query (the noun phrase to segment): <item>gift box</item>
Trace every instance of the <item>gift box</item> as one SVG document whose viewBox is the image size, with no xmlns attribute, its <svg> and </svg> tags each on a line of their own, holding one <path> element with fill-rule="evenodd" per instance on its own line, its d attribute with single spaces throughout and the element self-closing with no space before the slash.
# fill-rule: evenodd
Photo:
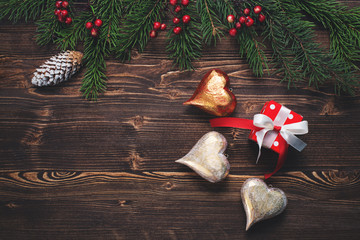
<svg viewBox="0 0 360 240">
<path fill-rule="evenodd" d="M 269 117 L 273 121 L 275 126 L 281 126 L 299 122 L 303 121 L 303 116 L 302 116 L 274 101 L 267 101 L 260 112 Z M 280 146 L 285 144 L 287 149 L 289 145 L 280 134 L 280 132 L 276 130 L 269 130 L 263 139 L 262 146 L 272 150 L 280 154 Z M 257 130 L 252 130 L 248 138 L 256 142 L 257 142 L 257 138 L 256 134 Z"/>
<path fill-rule="evenodd" d="M 300 135 L 308 133 L 308 125 L 307 121 L 303 121 L 303 117 L 299 114 L 274 101 L 268 101 L 263 107 L 260 114 L 256 114 L 252 120 L 237 118 L 218 118 L 210 120 L 211 126 L 214 127 L 233 127 L 251 130 L 249 138 L 254 141 L 259 145 L 259 153 L 257 159 L 258 162 L 261 152 L 261 147 L 263 147 L 271 149 L 279 154 L 279 156 L 275 170 L 269 174 L 265 174 L 266 179 L 270 177 L 282 167 L 285 161 L 289 145 L 290 145 L 299 151 L 301 151 L 305 148 L 306 144 L 294 135 Z"/>
</svg>

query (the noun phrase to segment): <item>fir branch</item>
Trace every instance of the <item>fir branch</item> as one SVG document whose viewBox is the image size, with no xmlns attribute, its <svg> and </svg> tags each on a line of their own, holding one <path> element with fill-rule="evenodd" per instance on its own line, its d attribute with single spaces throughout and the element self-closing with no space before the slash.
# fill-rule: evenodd
<svg viewBox="0 0 360 240">
<path fill-rule="evenodd" d="M 191 15 L 191 21 L 185 25 L 184 23 L 173 26 L 173 27 L 180 26 L 183 30 L 178 34 L 174 34 L 173 31 L 169 31 L 167 35 L 168 35 L 167 46 L 167 51 L 170 53 L 169 56 L 173 61 L 174 65 L 176 65 L 182 70 L 187 70 L 194 69 L 191 61 L 198 59 L 201 55 L 202 45 L 200 31 L 200 25 L 196 17 L 195 13 L 196 9 L 193 4 L 189 4 L 187 7 L 182 10 L 183 15 Z"/>
<path fill-rule="evenodd" d="M 335 58 L 348 62 L 351 66 L 357 68 L 356 64 L 354 62 L 360 60 L 360 8 L 349 9 L 344 5 L 335 0 L 281 0 L 287 3 L 293 4 L 298 7 L 309 15 L 318 22 L 326 29 L 330 31 L 330 45 L 331 51 L 335 54 Z"/>
<path fill-rule="evenodd" d="M 268 65 L 266 56 L 263 49 L 266 46 L 256 39 L 258 35 L 254 28 L 246 28 L 244 25 L 239 31 L 236 37 L 236 39 L 239 45 L 239 53 L 241 57 L 245 57 L 247 60 L 251 69 L 256 76 L 261 77 L 264 72 L 264 67 L 268 70 Z M 237 1 L 226 0 L 222 1 L 216 1 L 217 6 L 216 6 L 218 14 L 221 18 L 225 25 L 229 28 L 233 28 L 233 26 L 227 22 L 227 16 L 230 14 L 235 14 L 245 8 L 248 4 L 247 2 Z"/>
<path fill-rule="evenodd" d="M 242 30 L 237 36 L 237 41 L 239 45 L 239 52 L 241 57 L 246 57 L 247 60 L 251 69 L 252 69 L 254 74 L 258 77 L 262 77 L 264 72 L 264 66 L 267 70 L 268 68 L 267 59 L 264 52 L 263 47 L 264 49 L 264 45 L 256 39 L 257 35 L 256 31 L 252 29 L 242 29 Z"/>
<path fill-rule="evenodd" d="M 328 63 L 331 57 L 319 47 L 319 44 L 314 42 L 315 35 L 313 30 L 314 24 L 311 22 L 303 20 L 303 15 L 296 6 L 282 3 L 275 0 L 272 4 L 272 11 L 270 14 L 270 21 L 267 21 L 267 28 L 265 31 L 272 43 L 278 51 L 274 52 L 276 61 L 277 60 L 281 59 L 283 66 L 279 65 L 276 66 L 285 70 L 285 76 L 283 81 L 288 81 L 288 87 L 291 84 L 295 84 L 294 80 L 298 81 L 307 79 L 310 85 L 317 87 L 327 79 L 331 77 L 331 73 L 324 68 L 324 64 Z M 288 56 L 292 54 L 292 58 Z M 284 44 L 282 47 L 279 45 Z M 275 30 L 279 32 L 274 32 Z M 289 64 L 286 63 L 287 60 Z"/>
<path fill-rule="evenodd" d="M 123 14 L 126 10 L 123 5 L 124 4 L 122 0 L 110 0 L 106 1 L 100 0 L 92 0 L 91 3 L 96 14 L 97 18 L 103 19 L 103 26 L 101 29 L 101 33 L 100 38 L 104 40 L 104 51 L 108 55 L 112 48 L 116 46 L 119 37 L 120 27 L 120 20 Z"/>
<path fill-rule="evenodd" d="M 85 29 L 84 24 L 85 23 L 92 20 L 93 16 L 91 12 L 87 11 L 83 11 L 77 16 L 74 19 L 71 25 L 64 28 L 60 31 L 57 31 L 57 35 L 56 39 L 54 39 L 55 44 L 57 45 L 59 49 L 64 50 L 75 50 L 79 41 L 83 41 L 85 38 L 86 34 L 89 34 L 87 29 Z"/>
<path fill-rule="evenodd" d="M 85 47 L 84 52 L 84 56 L 83 58 L 87 69 L 84 75 L 81 90 L 85 98 L 89 100 L 97 100 L 98 95 L 106 90 L 106 82 L 107 78 L 105 74 L 106 69 L 105 56 L 103 45 L 104 44 L 102 40 L 94 38 L 90 36 L 87 36 L 84 43 Z"/>
<path fill-rule="evenodd" d="M 218 15 L 220 20 L 229 28 L 230 28 L 230 24 L 228 23 L 227 18 L 228 15 L 236 13 L 235 7 L 232 1 L 228 0 L 225 0 L 221 1 L 215 1 L 215 6 L 217 14 Z"/>
<path fill-rule="evenodd" d="M 83 80 L 83 84 L 81 90 L 83 93 L 85 98 L 91 100 L 96 100 L 99 94 L 106 90 L 106 82 L 107 78 L 105 74 L 106 70 L 106 66 L 105 57 L 109 55 L 111 48 L 115 46 L 119 30 L 119 20 L 123 11 L 121 0 L 111 0 L 108 2 L 100 0 L 92 0 L 90 3 L 94 12 L 95 16 L 85 14 L 86 21 L 91 21 L 95 18 L 103 19 L 103 25 L 100 29 L 100 35 L 98 39 L 95 39 L 89 35 L 86 37 L 85 44 L 84 59 L 87 69 Z"/>
<path fill-rule="evenodd" d="M 196 3 L 198 14 L 200 16 L 200 20 L 201 24 L 200 27 L 202 34 L 203 42 L 207 44 L 207 45 L 211 45 L 213 42 L 215 46 L 216 45 L 216 41 L 221 39 L 224 35 L 223 31 L 225 27 L 222 23 L 222 22 L 217 15 L 215 10 L 216 4 L 214 1 L 208 0 L 198 0 Z"/>
<path fill-rule="evenodd" d="M 37 33 L 36 40 L 37 44 L 41 46 L 51 43 L 55 43 L 61 50 L 75 49 L 81 29 L 80 24 L 81 18 L 75 18 L 73 13 L 72 8 L 73 1 L 70 0 L 68 8 L 69 8 L 69 17 L 73 17 L 74 22 L 70 25 L 58 21 L 54 13 L 54 8 L 55 4 L 54 1 L 50 1 L 46 6 L 46 8 L 42 13 L 40 19 L 36 21 L 37 29 L 38 35 Z M 76 25 L 76 28 L 73 27 Z"/>
<path fill-rule="evenodd" d="M 43 46 L 55 41 L 56 38 L 58 33 L 62 31 L 64 24 L 60 22 L 57 20 L 55 15 L 54 14 L 53 8 L 54 2 L 48 2 L 46 10 L 44 10 L 39 20 L 37 22 L 36 20 L 37 30 L 36 41 L 38 45 Z"/>
<path fill-rule="evenodd" d="M 288 88 L 296 82 L 302 79 L 301 72 L 297 69 L 298 65 L 295 62 L 292 57 L 292 52 L 287 48 L 289 45 L 289 38 L 285 38 L 284 32 L 282 26 L 278 25 L 279 24 L 274 24 L 273 20 L 268 20 L 268 29 L 263 33 L 268 35 L 264 38 L 268 38 L 270 43 L 273 50 L 273 58 L 272 62 L 277 70 L 273 73 L 275 74 L 279 73 L 283 73 L 283 77 L 282 81 L 288 82 Z"/>
<path fill-rule="evenodd" d="M 163 14 L 162 10 L 163 10 L 165 6 L 166 0 L 143 0 L 141 1 L 137 0 L 130 3 L 127 9 L 128 13 L 123 20 L 121 31 L 118 36 L 115 46 L 113 49 L 117 57 L 124 61 L 131 59 L 131 50 L 135 48 L 140 52 L 143 51 L 149 39 L 149 33 L 152 28 L 155 21 L 160 21 Z"/>
<path fill-rule="evenodd" d="M 55 4 L 54 1 L 48 0 L 0 0 L 0 20 L 4 19 L 7 15 L 9 20 L 13 21 L 14 23 L 20 21 L 18 20 L 24 19 L 26 22 L 30 20 L 35 20 L 46 8 L 50 3 Z"/>
<path fill-rule="evenodd" d="M 310 86 L 318 87 L 325 82 L 335 79 L 336 83 L 336 92 L 345 91 L 351 94 L 355 86 L 358 77 L 353 74 L 343 61 L 334 58 L 333 54 L 328 53 L 325 49 L 320 48 L 319 44 L 314 42 L 315 36 L 313 28 L 315 23 L 304 20 L 304 16 L 298 7 L 292 4 L 281 2 L 276 0 L 265 2 L 271 6 L 265 6 L 266 15 L 269 19 L 266 21 L 267 27 L 264 32 L 265 38 L 269 40 L 274 51 L 274 57 L 275 67 L 278 68 L 277 72 L 284 72 L 282 81 L 287 81 L 289 87 L 297 81 L 303 80 L 307 80 Z"/>
</svg>

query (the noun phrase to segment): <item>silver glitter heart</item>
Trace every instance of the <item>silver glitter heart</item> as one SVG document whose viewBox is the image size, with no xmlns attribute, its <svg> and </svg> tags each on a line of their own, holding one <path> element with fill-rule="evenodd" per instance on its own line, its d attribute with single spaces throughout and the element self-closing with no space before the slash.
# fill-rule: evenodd
<svg viewBox="0 0 360 240">
<path fill-rule="evenodd" d="M 287 199 L 285 193 L 281 190 L 277 188 L 269 188 L 264 181 L 258 178 L 250 178 L 245 181 L 242 187 L 241 192 L 241 196 L 247 218 L 246 231 L 254 224 L 260 221 L 271 218 L 278 215 L 283 212 L 287 204 Z"/>
<path fill-rule="evenodd" d="M 202 177 L 207 180 L 213 183 L 218 182 L 225 178 L 229 174 L 230 165 L 226 157 L 223 153 L 227 146 L 227 142 L 224 136 L 217 132 L 213 131 L 204 135 L 196 144 L 190 151 L 189 153 L 182 158 L 176 161 L 176 162 L 184 164 L 192 169 Z"/>
</svg>

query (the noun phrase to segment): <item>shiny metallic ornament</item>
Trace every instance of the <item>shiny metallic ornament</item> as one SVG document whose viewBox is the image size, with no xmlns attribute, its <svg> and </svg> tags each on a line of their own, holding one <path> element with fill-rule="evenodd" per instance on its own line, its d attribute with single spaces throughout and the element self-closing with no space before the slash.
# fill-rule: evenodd
<svg viewBox="0 0 360 240">
<path fill-rule="evenodd" d="M 250 178 L 245 181 L 242 187 L 241 192 L 241 196 L 247 218 L 246 231 L 254 224 L 260 221 L 268 219 L 278 215 L 283 212 L 287 204 L 287 199 L 285 193 L 281 190 L 277 188 L 269 188 L 264 181 L 258 178 Z"/>
<path fill-rule="evenodd" d="M 236 106 L 236 99 L 233 93 L 229 89 L 229 84 L 230 82 L 227 74 L 220 70 L 214 69 L 206 74 L 201 81 L 199 85 L 193 95 L 189 100 L 184 103 L 184 105 L 193 105 L 198 107 L 208 113 L 218 116 L 227 116 L 231 114 L 234 110 Z"/>
<path fill-rule="evenodd" d="M 197 173 L 202 177 L 212 183 L 218 182 L 225 178 L 228 174 L 230 169 L 230 165 L 226 157 L 223 153 L 227 146 L 227 142 L 224 136 L 217 132 L 213 131 L 204 135 L 196 144 L 190 151 L 189 153 L 182 158 L 175 161 L 189 167 Z"/>
</svg>

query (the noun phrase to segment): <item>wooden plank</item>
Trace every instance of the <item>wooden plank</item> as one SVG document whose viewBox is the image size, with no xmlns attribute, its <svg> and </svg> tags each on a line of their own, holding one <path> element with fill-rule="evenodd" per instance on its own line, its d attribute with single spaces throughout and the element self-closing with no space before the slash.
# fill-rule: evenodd
<svg viewBox="0 0 360 240">
<path fill-rule="evenodd" d="M 354 208 L 350 206 L 359 205 L 360 197 L 359 189 L 360 175 L 357 171 L 347 172 L 334 170 L 318 172 L 290 172 L 283 176 L 271 178 L 270 184 L 280 187 L 287 193 L 289 204 L 285 213 L 280 216 L 254 226 L 248 233 L 244 231 L 245 217 L 240 200 L 240 190 L 242 183 L 250 176 L 242 175 L 231 175 L 223 182 L 216 184 L 205 182 L 193 173 L 165 172 L 144 172 L 140 174 L 120 172 L 55 172 L 51 171 L 31 172 L 17 172 L 1 173 L 0 178 L 1 212 L 0 219 L 1 239 L 35 238 L 37 236 L 44 238 L 67 239 L 201 239 L 206 238 L 213 239 L 274 238 L 311 239 L 316 235 L 318 239 L 323 239 L 330 234 L 333 238 L 344 237 L 355 239 L 359 238 L 358 226 L 351 223 L 359 221 L 360 208 Z M 334 219 L 330 227 L 328 219 Z"/>
</svg>

